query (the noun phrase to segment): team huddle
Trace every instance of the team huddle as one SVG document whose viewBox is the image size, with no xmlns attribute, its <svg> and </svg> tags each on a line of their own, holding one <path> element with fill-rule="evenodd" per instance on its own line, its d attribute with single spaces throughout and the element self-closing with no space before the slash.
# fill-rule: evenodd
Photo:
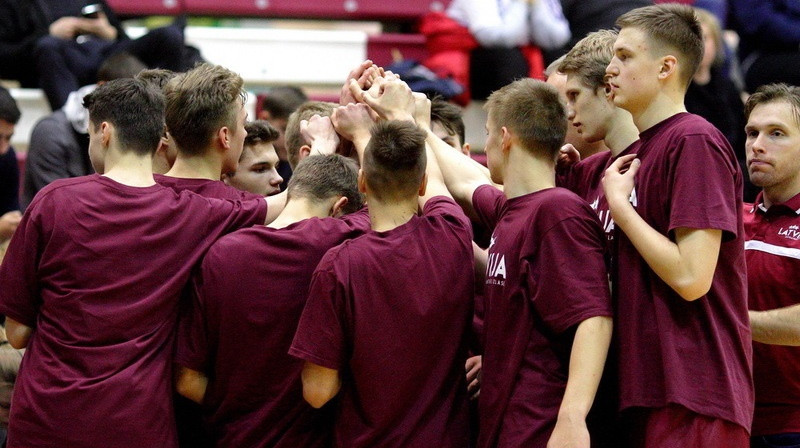
<svg viewBox="0 0 800 448">
<path fill-rule="evenodd" d="M 752 343 L 776 341 L 778 332 L 762 330 L 775 316 L 747 312 L 794 305 L 800 285 L 790 270 L 800 246 L 780 247 L 800 211 L 800 158 L 773 153 L 774 144 L 800 152 L 800 141 L 780 142 L 800 134 L 800 88 L 770 84 L 751 96 L 746 105 L 749 175 L 764 191 L 753 205 L 742 205 L 743 173 L 726 138 L 706 120 L 686 112 L 682 98 L 704 52 L 700 26 L 691 7 L 669 4 L 636 9 L 618 18 L 619 30 L 590 33 L 557 66 L 565 77 L 566 106 L 555 87 L 533 79 L 518 80 L 492 93 L 486 104 L 487 168 L 462 153 L 463 133 L 452 148 L 450 127 L 438 122 L 429 100 L 391 73 L 367 61 L 351 73 L 342 89 L 341 104 L 313 103 L 288 120 L 287 147 L 294 172 L 285 192 L 265 197 L 241 192 L 218 180 L 221 173 L 234 171 L 248 132 L 241 77 L 223 68 L 206 64 L 166 80 L 146 75 L 106 82 L 84 98 L 90 121 L 89 155 L 97 174 L 54 182 L 38 193 L 27 209 L 0 268 L 0 308 L 12 346 L 27 349 L 12 396 L 8 447 L 177 447 L 180 423 L 176 421 L 173 392 L 200 404 L 210 443 L 218 447 L 749 447 L 754 436 L 800 432 L 800 390 L 792 379 L 800 365 L 789 348 Z M 585 141 L 604 141 L 609 150 L 580 160 L 563 146 L 568 126 L 575 126 Z M 154 160 L 169 144 L 178 147 L 165 175 L 154 174 Z"/>
</svg>

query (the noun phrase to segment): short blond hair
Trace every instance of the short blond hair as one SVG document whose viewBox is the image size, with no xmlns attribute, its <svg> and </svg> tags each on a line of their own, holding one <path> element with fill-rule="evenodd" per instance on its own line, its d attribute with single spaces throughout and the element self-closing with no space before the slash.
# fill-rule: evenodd
<svg viewBox="0 0 800 448">
<path fill-rule="evenodd" d="M 566 55 L 557 70 L 564 74 L 576 76 L 588 87 L 594 90 L 605 86 L 606 69 L 614 55 L 613 45 L 619 33 L 614 30 L 600 30 L 589 34 L 578 42 Z"/>
</svg>

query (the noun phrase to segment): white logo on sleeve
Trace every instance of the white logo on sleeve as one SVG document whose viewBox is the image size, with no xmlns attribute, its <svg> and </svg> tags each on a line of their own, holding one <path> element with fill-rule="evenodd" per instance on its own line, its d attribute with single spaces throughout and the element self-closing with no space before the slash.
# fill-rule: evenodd
<svg viewBox="0 0 800 448">
<path fill-rule="evenodd" d="M 492 253 L 491 249 L 497 241 L 497 238 L 494 234 L 491 236 L 489 248 L 490 252 L 488 256 L 486 271 L 486 285 L 493 285 L 504 286 L 506 277 L 506 266 L 504 254 L 498 253 Z"/>
</svg>

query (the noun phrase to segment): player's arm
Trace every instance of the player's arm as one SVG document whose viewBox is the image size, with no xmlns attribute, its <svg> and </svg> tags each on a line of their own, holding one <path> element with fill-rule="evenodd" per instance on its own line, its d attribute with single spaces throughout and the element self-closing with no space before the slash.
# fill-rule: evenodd
<svg viewBox="0 0 800 448">
<path fill-rule="evenodd" d="M 787 307 L 764 311 L 750 311 L 749 314 L 753 341 L 768 344 L 794 346 L 800 346 L 800 305 L 793 305 Z"/>
<path fill-rule="evenodd" d="M 320 408 L 336 396 L 341 388 L 341 381 L 338 370 L 328 368 L 306 361 L 301 374 L 303 389 L 303 397 L 313 408 Z"/>
<path fill-rule="evenodd" d="M 330 117 L 326 116 L 314 115 L 308 120 L 302 120 L 300 124 L 300 130 L 301 134 L 310 145 L 310 149 L 307 155 L 330 155 L 335 154 L 340 142 L 339 136 L 334 128 Z"/>
<path fill-rule="evenodd" d="M 280 214 L 283 210 L 286 204 L 288 194 L 288 190 L 284 190 L 283 192 L 271 196 L 265 197 L 267 205 L 267 212 L 264 224 L 268 224 L 275 220 Z"/>
<path fill-rule="evenodd" d="M 32 328 L 17 321 L 9 317 L 6 317 L 6 323 L 5 328 L 8 341 L 13 348 L 18 349 L 22 349 L 26 348 L 30 339 L 33 330 Z"/>
<path fill-rule="evenodd" d="M 603 185 L 611 213 L 616 225 L 625 233 L 642 257 L 656 274 L 685 300 L 692 301 L 704 296 L 710 289 L 718 258 L 721 245 L 722 231 L 718 229 L 702 229 L 680 228 L 675 229 L 675 242 L 651 227 L 637 212 L 628 200 L 634 185 L 634 177 L 640 165 L 640 161 L 634 160 L 635 154 L 618 158 L 607 170 L 603 181 Z"/>
<path fill-rule="evenodd" d="M 182 366 L 176 371 L 175 378 L 175 387 L 177 392 L 181 395 L 199 404 L 202 404 L 208 383 L 208 379 L 205 374 Z"/>
<path fill-rule="evenodd" d="M 596 316 L 585 320 L 578 325 L 573 342 L 570 358 L 567 384 L 560 408 L 556 424 L 547 446 L 549 448 L 564 447 L 589 448 L 590 444 L 589 432 L 586 426 L 586 417 L 593 403 L 605 364 L 612 333 L 612 318 L 605 316 Z"/>
</svg>

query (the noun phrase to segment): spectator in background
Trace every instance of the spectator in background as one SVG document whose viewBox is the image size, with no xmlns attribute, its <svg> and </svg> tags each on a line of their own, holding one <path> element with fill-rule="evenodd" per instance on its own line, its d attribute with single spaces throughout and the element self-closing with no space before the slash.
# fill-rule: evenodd
<svg viewBox="0 0 800 448">
<path fill-rule="evenodd" d="M 247 133 L 237 169 L 230 172 L 223 173 L 221 179 L 227 185 L 262 196 L 269 196 L 280 193 L 280 186 L 283 180 L 276 170 L 279 160 L 275 150 L 274 143 L 279 136 L 279 132 L 267 122 L 262 119 L 245 124 L 245 129 Z"/>
<path fill-rule="evenodd" d="M 800 14 L 800 6 L 796 1 L 788 0 L 731 0 L 730 5 L 734 26 L 740 37 L 739 54 L 747 92 L 754 92 L 759 86 L 777 82 L 783 82 L 794 85 L 800 85 Z"/>
<path fill-rule="evenodd" d="M 27 157 L 22 199 L 23 207 L 27 207 L 38 191 L 57 179 L 76 177 L 94 173 L 88 154 L 88 113 L 83 105 L 83 99 L 99 85 L 115 79 L 130 78 L 146 68 L 139 60 L 128 53 L 122 52 L 109 57 L 98 70 L 96 84 L 87 85 L 71 93 L 63 107 L 38 121 L 32 131 Z"/>
<path fill-rule="evenodd" d="M 530 76 L 540 77 L 544 68 L 544 64 L 540 49 L 556 49 L 564 45 L 571 37 L 569 25 L 563 15 L 560 3 L 556 0 L 500 0 L 496 1 L 476 0 L 453 0 L 446 12 L 448 16 L 468 29 L 479 45 L 470 55 L 470 88 L 473 99 L 484 100 L 490 93 L 519 78 Z"/>
<path fill-rule="evenodd" d="M 290 163 L 287 153 L 285 138 L 286 131 L 290 115 L 309 99 L 301 89 L 293 86 L 281 86 L 272 88 L 262 99 L 258 107 L 257 118 L 268 121 L 279 133 L 278 139 L 273 143 L 280 162 L 277 169 L 278 173 L 282 178 L 281 191 L 285 190 L 291 177 L 293 164 Z"/>
<path fill-rule="evenodd" d="M 695 13 L 701 25 L 704 43 L 704 53 L 698 69 L 693 78 L 685 98 L 685 104 L 687 111 L 701 116 L 710 122 L 723 133 L 731 145 L 743 170 L 745 169 L 744 132 L 745 120 L 742 111 L 744 105 L 741 98 L 741 92 L 729 78 L 724 70 L 724 46 L 720 24 L 716 17 L 710 12 L 703 9 L 695 8 Z M 745 202 L 752 202 L 759 191 L 746 180 L 744 188 Z"/>
<path fill-rule="evenodd" d="M 128 51 L 149 67 L 167 68 L 173 70 L 182 70 L 190 67 L 192 62 L 183 63 L 184 43 L 182 27 L 176 24 L 151 31 L 138 39 L 132 40 L 127 36 L 120 21 L 105 0 L 42 0 L 38 1 L 5 1 L 0 4 L 0 76 L 19 80 L 25 86 L 37 86 L 43 89 L 53 111 L 61 108 L 67 100 L 70 93 L 96 80 L 98 68 L 108 56 L 121 51 Z M 81 16 L 83 7 L 89 3 L 99 5 L 100 9 L 94 18 Z"/>
<path fill-rule="evenodd" d="M 10 141 L 14 133 L 14 129 L 21 116 L 18 106 L 8 90 L 0 86 L 0 247 L 4 248 L 7 241 L 11 238 L 21 219 L 19 203 L 19 167 L 15 151 L 10 145 Z M 0 249 L 0 261 L 2 257 L 3 249 Z"/>
</svg>

